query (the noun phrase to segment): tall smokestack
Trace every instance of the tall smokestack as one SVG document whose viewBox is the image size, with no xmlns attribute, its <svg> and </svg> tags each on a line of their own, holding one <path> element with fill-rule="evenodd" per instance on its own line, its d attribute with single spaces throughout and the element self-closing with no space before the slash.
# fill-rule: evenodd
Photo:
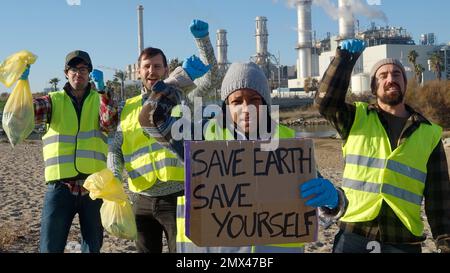
<svg viewBox="0 0 450 273">
<path fill-rule="evenodd" d="M 257 18 L 256 16 L 256 35 L 255 33 L 256 41 L 256 58 L 255 62 L 259 65 L 262 66 L 266 65 L 268 56 L 268 39 L 267 22 L 267 18 L 262 16 L 258 16 Z"/>
<path fill-rule="evenodd" d="M 297 78 L 302 79 L 306 78 L 311 77 L 311 70 L 312 64 L 311 60 L 312 48 L 312 29 L 311 10 L 312 0 L 298 0 L 296 4 L 297 4 L 298 19 L 298 44 L 296 49 L 298 50 L 297 71 Z"/>
<path fill-rule="evenodd" d="M 217 62 L 219 70 L 222 71 L 226 70 L 228 64 L 227 55 L 227 46 L 228 48 L 227 40 L 227 36 L 226 38 L 227 33 L 225 29 L 218 29 L 216 34 L 216 38 L 217 58 Z"/>
<path fill-rule="evenodd" d="M 355 34 L 354 19 L 354 15 L 351 8 L 349 0 L 340 0 L 338 1 L 339 13 L 339 39 L 342 40 L 347 39 L 354 38 Z"/>
<path fill-rule="evenodd" d="M 138 56 L 143 51 L 144 47 L 144 43 L 143 28 L 143 13 L 144 7 L 141 5 L 139 5 L 137 9 L 138 13 L 138 51 L 139 49 Z"/>
</svg>

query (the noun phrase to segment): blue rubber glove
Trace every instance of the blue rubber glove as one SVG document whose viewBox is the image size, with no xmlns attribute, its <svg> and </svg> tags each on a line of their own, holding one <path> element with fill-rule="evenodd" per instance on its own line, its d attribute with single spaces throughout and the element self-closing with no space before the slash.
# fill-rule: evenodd
<svg viewBox="0 0 450 273">
<path fill-rule="evenodd" d="M 316 207 L 320 207 L 325 206 L 331 209 L 336 208 L 338 204 L 338 192 L 334 186 L 329 180 L 321 178 L 315 178 L 317 179 L 312 179 L 302 184 L 300 187 L 301 198 L 305 199 L 311 196 L 315 196 L 309 200 L 304 203 L 308 206 Z"/>
<path fill-rule="evenodd" d="M 197 38 L 201 38 L 205 37 L 209 34 L 208 29 L 208 23 L 205 22 L 197 19 L 194 19 L 190 25 L 190 30 L 194 37 Z"/>
<path fill-rule="evenodd" d="M 105 87 L 103 77 L 103 72 L 99 70 L 95 69 L 91 72 L 91 74 L 90 75 L 92 79 L 93 80 L 96 87 L 97 91 L 104 91 Z"/>
<path fill-rule="evenodd" d="M 185 59 L 183 63 L 182 67 L 193 81 L 198 78 L 202 76 L 208 72 L 210 68 L 210 65 L 206 65 L 202 62 L 200 58 L 195 55 L 192 55 L 192 56 Z"/>
<path fill-rule="evenodd" d="M 342 50 L 346 50 L 352 53 L 359 53 L 363 52 L 366 46 L 364 41 L 356 39 L 349 39 L 341 42 L 341 46 L 340 44 Z"/>
<path fill-rule="evenodd" d="M 20 80 L 28 80 L 28 78 L 30 70 L 30 65 L 27 65 L 27 66 L 20 78 Z"/>
</svg>

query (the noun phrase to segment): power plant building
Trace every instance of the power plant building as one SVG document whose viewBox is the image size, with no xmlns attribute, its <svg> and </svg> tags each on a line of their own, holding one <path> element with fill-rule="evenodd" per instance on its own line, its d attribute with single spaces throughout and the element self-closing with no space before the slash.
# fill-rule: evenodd
<svg viewBox="0 0 450 273">
<path fill-rule="evenodd" d="M 429 58 L 434 52 L 439 52 L 443 61 L 443 79 L 450 79 L 450 45 L 442 46 L 435 45 L 436 40 L 434 33 L 422 34 L 419 45 L 415 45 L 414 41 L 404 28 L 398 27 L 376 27 L 374 22 L 368 30 L 360 31 L 358 26 L 355 31 L 355 18 L 351 6 L 353 2 L 349 0 L 338 0 L 338 20 L 339 32 L 335 37 L 328 33 L 326 38 L 319 41 L 313 40 L 312 20 L 311 7 L 314 0 L 296 0 L 296 7 L 298 23 L 297 30 L 297 59 L 294 72 L 293 68 L 280 64 L 280 58 L 270 53 L 268 49 L 269 35 L 267 25 L 268 19 L 264 16 L 257 16 L 255 20 L 255 31 L 256 53 L 250 59 L 262 68 L 268 79 L 271 88 L 287 87 L 291 90 L 303 90 L 306 78 L 314 78 L 320 81 L 334 56 L 336 50 L 341 40 L 355 38 L 364 40 L 368 46 L 358 60 L 354 67 L 352 79 L 352 92 L 359 93 L 369 91 L 369 73 L 374 63 L 384 58 L 398 58 L 406 68 L 408 79 L 414 78 L 414 70 L 408 60 L 408 53 L 413 50 L 419 54 L 416 63 L 426 69 L 423 73 L 423 81 L 433 80 L 435 76 L 429 67 Z M 219 28 L 216 33 L 216 54 L 219 73 L 224 74 L 229 67 L 227 31 Z M 137 9 L 138 13 L 138 49 L 142 51 L 144 42 L 143 31 L 143 8 L 140 4 Z M 126 66 L 127 80 L 138 80 L 138 67 L 136 63 Z"/>
<path fill-rule="evenodd" d="M 297 78 L 289 80 L 289 88 L 292 90 L 303 90 L 305 79 L 311 77 L 320 80 L 334 57 L 336 49 L 341 41 L 345 39 L 357 38 L 365 41 L 368 46 L 358 60 L 353 71 L 352 85 L 354 85 L 352 91 L 357 93 L 362 92 L 369 91 L 369 75 L 372 65 L 381 59 L 386 58 L 399 58 L 407 70 L 408 78 L 414 78 L 414 70 L 408 60 L 408 55 L 410 51 L 415 50 L 419 56 L 415 62 L 425 68 L 423 75 L 423 81 L 431 80 L 435 78 L 434 72 L 430 71 L 428 62 L 432 53 L 439 51 L 444 61 L 444 68 L 443 73 L 444 78 L 450 79 L 450 53 L 449 46 L 435 46 L 435 35 L 431 33 L 421 35 L 421 45 L 415 45 L 414 41 L 404 28 L 398 27 L 377 27 L 372 22 L 372 26 L 367 30 L 360 32 L 355 32 L 355 17 L 351 9 L 352 0 L 338 0 L 338 19 L 339 31 L 338 35 L 333 37 L 328 33 L 327 38 L 313 44 L 311 38 L 312 29 L 311 0 L 298 0 L 296 3 L 298 19 L 298 43 L 296 48 L 298 52 L 297 67 Z"/>
</svg>

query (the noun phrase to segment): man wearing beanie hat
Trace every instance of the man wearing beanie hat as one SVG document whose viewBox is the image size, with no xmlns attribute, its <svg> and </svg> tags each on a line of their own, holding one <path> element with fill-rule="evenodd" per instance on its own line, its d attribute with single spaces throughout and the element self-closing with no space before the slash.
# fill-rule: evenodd
<svg viewBox="0 0 450 273">
<path fill-rule="evenodd" d="M 231 64 L 222 82 L 221 91 L 221 98 L 223 102 L 223 107 L 225 116 L 227 108 L 235 127 L 230 130 L 236 129 L 233 134 L 240 139 L 249 139 L 251 133 L 255 133 L 258 128 L 258 123 L 262 117 L 259 117 L 259 108 L 263 105 L 267 105 L 267 114 L 270 110 L 271 102 L 270 92 L 268 82 L 262 70 L 254 63 L 235 63 Z M 266 116 L 268 122 L 272 121 L 269 115 Z M 253 115 L 250 113 L 253 109 Z M 250 132 L 251 128 L 253 132 Z M 255 136 L 258 134 L 252 134 Z"/>
<path fill-rule="evenodd" d="M 421 252 L 421 242 L 426 239 L 421 213 L 422 200 L 425 199 L 425 212 L 439 252 L 449 252 L 450 232 L 450 184 L 446 157 L 441 138 L 442 128 L 429 121 L 405 103 L 405 96 L 407 81 L 405 70 L 400 61 L 390 58 L 381 60 L 374 65 L 371 71 L 371 89 L 376 98 L 376 103 L 372 104 L 361 102 L 346 104 L 345 99 L 353 67 L 366 46 L 362 40 L 343 40 L 334 58 L 322 79 L 316 99 L 321 114 L 332 123 L 344 141 L 343 152 L 345 163 L 342 188 L 348 201 L 348 206 L 339 208 L 340 220 L 340 230 L 335 239 L 333 252 L 369 252 L 374 250 L 380 252 Z"/>
<path fill-rule="evenodd" d="M 381 60 L 374 64 L 372 68 L 370 73 L 371 87 L 372 94 L 376 95 L 376 92 L 378 85 L 376 78 L 376 74 L 377 72 L 382 66 L 390 64 L 394 65 L 400 70 L 403 81 L 406 88 L 407 82 L 406 72 L 403 64 L 397 59 L 391 58 L 387 58 Z"/>
<path fill-rule="evenodd" d="M 265 75 L 258 65 L 252 62 L 248 63 L 235 63 L 231 64 L 222 82 L 221 89 L 221 99 L 225 102 L 230 94 L 240 89 L 250 89 L 256 92 L 263 100 L 266 105 L 271 105 L 271 100 L 269 87 L 267 79 Z"/>
<path fill-rule="evenodd" d="M 106 162 L 108 149 L 107 134 L 115 129 L 117 122 L 117 108 L 109 93 L 100 93 L 91 84 L 89 75 L 93 70 L 91 59 L 88 53 L 80 50 L 76 50 L 67 54 L 64 64 L 64 71 L 67 81 L 62 90 L 51 92 L 47 95 L 33 99 L 35 125 L 46 125 L 47 131 L 42 137 L 45 168 L 45 179 L 47 186 L 41 217 L 40 242 L 40 252 L 63 253 L 65 248 L 68 235 L 75 213 L 79 216 L 82 239 L 81 244 L 81 252 L 97 253 L 101 250 L 103 239 L 103 229 L 100 216 L 101 199 L 92 200 L 83 186 L 85 180 L 89 175 L 106 168 Z M 95 70 L 94 83 L 99 86 L 104 86 L 101 71 Z M 28 77 L 29 67 L 22 77 Z"/>
<path fill-rule="evenodd" d="M 269 114 L 262 116 L 250 112 L 255 111 L 259 114 L 259 109 L 266 105 L 269 109 L 271 105 L 270 92 L 267 79 L 262 70 L 254 63 L 232 63 L 223 79 L 221 90 L 222 108 L 222 115 L 231 118 L 230 123 L 213 120 L 203 124 L 206 129 L 203 136 L 203 140 L 266 139 L 256 133 L 259 122 L 267 122 L 273 128 L 269 137 L 290 138 L 295 137 L 295 132 L 291 129 L 281 125 L 271 119 Z M 142 110 L 139 119 L 142 128 L 150 135 L 156 138 L 159 143 L 177 153 L 180 159 L 184 159 L 183 141 L 174 140 L 170 129 L 175 122 L 170 116 L 172 108 L 180 102 L 177 96 L 172 94 L 176 89 L 167 88 L 163 91 L 149 98 Z M 230 247 L 198 247 L 185 236 L 184 213 L 177 213 L 178 223 L 177 252 L 233 252 L 303 252 L 303 244 L 298 243 L 263 246 Z M 308 184 L 309 188 L 302 189 L 302 193 L 314 192 L 316 196 L 309 205 L 333 205 L 330 207 L 337 207 L 339 203 L 344 201 L 343 193 L 339 194 L 330 181 L 320 178 L 303 184 Z M 180 208 L 177 212 L 183 211 L 184 203 L 184 197 L 179 197 L 178 203 Z"/>
</svg>

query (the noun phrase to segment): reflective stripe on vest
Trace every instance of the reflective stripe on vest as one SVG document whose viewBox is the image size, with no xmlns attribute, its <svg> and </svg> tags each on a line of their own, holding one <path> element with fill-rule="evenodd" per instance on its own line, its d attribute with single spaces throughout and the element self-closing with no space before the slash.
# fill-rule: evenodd
<svg viewBox="0 0 450 273">
<path fill-rule="evenodd" d="M 51 181 L 75 177 L 80 173 L 91 174 L 106 168 L 106 163 L 108 147 L 106 134 L 100 131 L 99 116 L 98 110 L 100 107 L 100 98 L 97 92 L 91 91 L 84 101 L 82 109 L 80 122 L 78 122 L 78 117 L 70 97 L 63 91 L 49 93 L 52 104 L 52 116 L 47 133 L 43 137 L 43 149 L 45 168 L 45 181 Z"/>
<path fill-rule="evenodd" d="M 157 180 L 164 182 L 175 181 L 182 183 L 184 180 L 184 167 L 176 155 L 156 142 L 154 138 L 146 136 L 138 121 L 138 117 L 142 107 L 142 96 L 140 95 L 127 100 L 121 114 L 120 119 L 123 138 L 122 149 L 125 166 L 129 176 L 128 180 L 129 188 L 132 192 L 141 192 L 153 186 Z"/>
<path fill-rule="evenodd" d="M 423 223 L 420 216 L 420 212 L 427 174 L 427 165 L 429 157 L 436 146 L 439 143 L 442 129 L 438 125 L 422 123 L 417 130 L 392 152 L 389 139 L 375 111 L 367 111 L 367 103 L 356 103 L 356 113 L 354 122 L 348 138 L 343 148 L 344 157 L 346 162 L 344 170 L 343 187 L 349 203 L 345 215 L 340 219 L 345 222 L 359 222 L 370 221 L 376 218 L 384 201 L 389 205 L 400 220 L 415 236 L 421 236 L 423 232 Z"/>
<path fill-rule="evenodd" d="M 98 138 L 102 139 L 105 144 L 107 144 L 107 136 L 100 131 L 96 130 L 91 130 L 93 131 L 85 132 L 79 132 L 77 136 L 65 135 L 54 135 L 43 139 L 43 145 L 48 145 L 50 144 L 59 142 L 64 143 L 75 143 L 77 138 L 78 139 L 83 140 L 93 138 Z"/>
<path fill-rule="evenodd" d="M 355 190 L 362 191 L 370 193 L 386 193 L 404 200 L 416 205 L 420 206 L 422 202 L 422 196 L 413 193 L 403 189 L 387 184 L 372 183 L 363 181 L 359 181 L 347 179 L 343 179 L 343 187 L 350 188 Z"/>
<path fill-rule="evenodd" d="M 93 159 L 106 162 L 107 158 L 103 153 L 92 151 L 84 150 L 86 151 L 76 150 L 75 155 L 76 159 Z M 74 155 L 68 155 L 66 156 L 61 156 L 50 158 L 45 160 L 45 166 L 48 167 L 61 164 L 68 163 L 73 163 L 74 161 Z"/>
<path fill-rule="evenodd" d="M 136 179 L 140 177 L 142 177 L 149 173 L 159 169 L 171 167 L 181 167 L 180 162 L 178 159 L 174 158 L 166 158 L 160 161 L 153 162 L 153 164 L 149 164 L 145 165 L 142 167 L 129 171 L 129 175 L 131 179 Z"/>
<path fill-rule="evenodd" d="M 362 156 L 358 155 L 354 155 L 350 154 L 351 155 L 346 155 L 345 160 L 346 164 L 351 164 L 373 168 L 383 169 L 384 168 L 389 169 L 395 172 L 399 173 L 408 177 L 425 183 L 426 179 L 427 173 L 393 160 L 387 160 Z"/>
<path fill-rule="evenodd" d="M 149 149 L 147 146 L 140 149 L 134 152 L 130 155 L 124 156 L 124 162 L 126 163 L 130 163 L 140 157 L 143 156 L 147 155 L 149 152 L 150 151 L 155 151 L 162 149 L 164 149 L 164 147 L 158 143 L 157 142 L 150 144 L 150 150 Z"/>
<path fill-rule="evenodd" d="M 185 197 L 183 196 L 177 198 L 177 235 L 176 239 L 177 245 L 177 252 L 182 253 L 186 252 L 209 253 L 302 253 L 304 244 L 300 243 L 282 244 L 277 244 L 258 246 L 230 247 L 197 247 L 185 234 Z M 295 138 L 295 131 L 279 124 L 274 135 L 280 138 Z M 210 122 L 207 126 L 205 137 L 206 140 L 216 140 L 216 137 L 221 135 L 221 133 L 217 134 L 217 128 L 215 122 Z M 222 129 L 222 135 L 226 137 L 231 140 L 233 139 L 232 134 L 226 129 Z"/>
</svg>

